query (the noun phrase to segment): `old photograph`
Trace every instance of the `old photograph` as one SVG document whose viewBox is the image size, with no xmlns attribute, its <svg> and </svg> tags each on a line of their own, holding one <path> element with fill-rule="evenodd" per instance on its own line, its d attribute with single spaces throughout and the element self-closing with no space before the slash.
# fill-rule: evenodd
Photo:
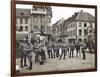
<svg viewBox="0 0 100 77">
<path fill-rule="evenodd" d="M 16 4 L 16 73 L 20 74 L 21 73 L 29 73 L 42 72 L 59 71 L 78 70 L 90 69 L 94 69 L 95 67 L 95 42 L 96 38 L 95 33 L 96 28 L 95 27 L 95 9 L 93 8 L 86 8 L 70 7 L 58 6 L 38 5 L 35 4 L 35 5 Z"/>
</svg>

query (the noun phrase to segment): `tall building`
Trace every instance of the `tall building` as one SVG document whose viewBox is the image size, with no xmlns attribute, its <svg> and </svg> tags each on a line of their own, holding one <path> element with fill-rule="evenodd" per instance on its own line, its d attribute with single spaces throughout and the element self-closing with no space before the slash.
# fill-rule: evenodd
<svg viewBox="0 0 100 77">
<path fill-rule="evenodd" d="M 20 9 L 16 8 L 16 39 L 19 40 L 27 36 L 31 38 L 30 35 L 30 33 L 36 34 L 40 34 L 41 32 L 41 31 L 47 34 L 50 33 L 51 33 L 51 24 L 52 12 L 52 8 L 49 6 L 43 6 L 37 5 L 33 5 L 32 9 Z"/>
<path fill-rule="evenodd" d="M 40 31 L 42 31 L 48 33 L 50 32 L 51 28 L 51 22 L 52 14 L 52 10 L 50 6 L 43 6 L 37 5 L 33 5 L 33 8 L 31 10 L 31 30 L 36 33 L 40 33 Z"/>
<path fill-rule="evenodd" d="M 25 37 L 27 37 L 27 35 L 30 31 L 31 20 L 30 17 L 30 9 L 21 9 L 17 8 L 16 11 L 16 40 L 21 40 Z"/>
<path fill-rule="evenodd" d="M 88 36 L 89 35 L 93 35 L 94 34 L 95 26 L 95 20 L 94 15 L 93 17 L 90 13 L 86 12 L 83 12 L 83 10 L 79 11 L 81 12 L 77 12 L 73 15 L 71 16 L 73 17 L 70 17 L 66 20 L 64 22 L 64 33 L 68 35 L 68 37 L 66 37 L 66 41 L 70 41 L 69 42 L 73 41 L 77 41 L 86 40 Z"/>
<path fill-rule="evenodd" d="M 22 32 L 25 31 L 29 31 L 30 29 L 30 9 L 16 9 L 16 31 Z"/>
<path fill-rule="evenodd" d="M 52 25 L 52 32 L 54 39 L 58 38 L 59 37 L 64 33 L 63 27 L 64 23 L 63 25 L 64 21 L 64 18 L 61 18 L 61 19 L 57 21 L 57 22 Z"/>
</svg>

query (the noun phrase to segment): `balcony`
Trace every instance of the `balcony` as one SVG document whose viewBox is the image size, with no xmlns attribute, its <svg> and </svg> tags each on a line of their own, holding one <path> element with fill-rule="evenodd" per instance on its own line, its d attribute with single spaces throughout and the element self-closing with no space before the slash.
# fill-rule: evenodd
<svg viewBox="0 0 100 77">
<path fill-rule="evenodd" d="M 31 14 L 41 14 L 46 15 L 47 14 L 46 10 L 36 10 L 32 9 L 31 12 Z"/>
</svg>

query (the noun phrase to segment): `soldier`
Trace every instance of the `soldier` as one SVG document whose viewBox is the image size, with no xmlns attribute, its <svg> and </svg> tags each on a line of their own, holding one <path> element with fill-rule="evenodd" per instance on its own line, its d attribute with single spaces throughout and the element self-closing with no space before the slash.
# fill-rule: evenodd
<svg viewBox="0 0 100 77">
<path fill-rule="evenodd" d="M 86 58 L 85 50 L 86 48 L 86 43 L 85 45 L 84 41 L 82 41 L 82 50 L 83 60 L 87 59 Z"/>
<path fill-rule="evenodd" d="M 41 40 L 41 58 L 43 62 L 46 60 L 46 56 L 45 51 L 46 53 L 45 41 L 43 40 Z"/>
<path fill-rule="evenodd" d="M 56 42 L 53 47 L 53 50 L 54 54 L 53 52 L 54 58 L 59 56 L 58 51 L 58 46 Z"/>
<path fill-rule="evenodd" d="M 69 50 L 70 48 L 69 43 L 67 43 L 66 48 L 66 55 L 70 56 L 69 55 Z"/>
<path fill-rule="evenodd" d="M 26 51 L 26 55 L 29 61 L 30 66 L 27 68 L 30 70 L 32 70 L 32 55 L 33 47 L 29 39 L 26 46 L 24 49 Z"/>
<path fill-rule="evenodd" d="M 73 41 L 70 45 L 70 54 L 69 58 L 72 57 L 73 57 L 74 50 L 75 46 L 74 47 L 74 43 Z"/>
<path fill-rule="evenodd" d="M 35 55 L 35 63 L 39 62 L 39 55 L 41 44 L 40 46 L 40 41 L 38 40 L 34 43 L 34 47 L 33 47 Z"/>
<path fill-rule="evenodd" d="M 26 45 L 26 41 L 27 42 L 25 38 L 24 37 L 23 43 L 20 43 L 19 49 L 21 52 L 21 56 L 20 54 L 21 59 L 20 64 L 21 62 L 21 67 L 23 67 L 23 64 L 24 66 L 28 66 L 26 63 L 26 54 L 24 49 Z M 24 61 L 24 64 L 23 63 Z"/>
<path fill-rule="evenodd" d="M 59 61 L 60 59 L 61 61 L 62 55 L 64 60 L 65 60 L 66 52 L 66 44 L 62 43 L 61 46 L 62 51 L 60 57 Z"/>
<path fill-rule="evenodd" d="M 80 57 L 81 56 L 80 49 L 80 45 L 78 41 L 75 45 L 76 51 L 76 55 L 78 58 L 78 53 Z"/>
<path fill-rule="evenodd" d="M 53 48 L 51 41 L 49 41 L 47 45 L 47 50 L 49 58 L 53 58 L 52 48 Z"/>
</svg>

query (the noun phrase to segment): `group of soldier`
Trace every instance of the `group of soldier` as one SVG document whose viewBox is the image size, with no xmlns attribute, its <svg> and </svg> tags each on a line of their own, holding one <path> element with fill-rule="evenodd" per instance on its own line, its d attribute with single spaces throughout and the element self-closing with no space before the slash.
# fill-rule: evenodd
<svg viewBox="0 0 100 77">
<path fill-rule="evenodd" d="M 32 63 L 33 65 L 32 61 L 33 63 L 32 58 L 34 53 L 35 57 L 35 63 L 40 63 L 38 64 L 42 65 L 46 62 L 48 58 L 51 59 L 58 58 L 60 60 L 63 58 L 65 61 L 65 57 L 68 56 L 69 58 L 73 58 L 74 56 L 78 56 L 77 57 L 82 55 L 82 57 L 85 61 L 86 58 L 85 51 L 86 46 L 84 42 L 79 43 L 81 42 L 74 43 L 76 42 L 67 43 L 55 41 L 51 41 L 51 40 L 47 42 L 44 38 L 43 40 L 38 39 L 34 41 L 35 40 L 24 39 L 23 42 L 20 42 L 19 48 L 21 52 L 21 57 L 20 55 L 21 61 L 20 59 L 21 67 L 26 67 L 28 66 L 27 63 L 26 59 L 28 59 L 29 63 L 29 65 L 28 69 L 31 70 L 32 70 Z M 76 49 L 76 55 L 74 54 L 75 52 Z"/>
</svg>

